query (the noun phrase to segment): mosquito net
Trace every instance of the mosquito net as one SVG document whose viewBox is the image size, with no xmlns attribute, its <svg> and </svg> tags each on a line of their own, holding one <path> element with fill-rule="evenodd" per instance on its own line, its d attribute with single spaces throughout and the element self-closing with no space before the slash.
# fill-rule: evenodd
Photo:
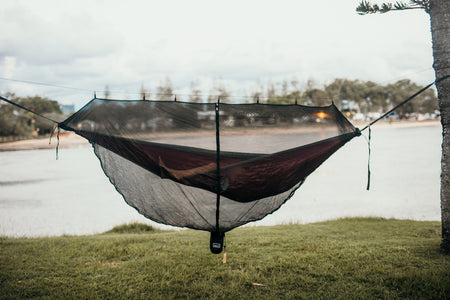
<svg viewBox="0 0 450 300">
<path fill-rule="evenodd" d="M 291 197 L 304 181 L 320 164 L 352 138 L 361 134 L 339 111 L 333 104 L 325 107 L 312 107 L 297 105 L 233 104 L 214 103 L 191 103 L 171 101 L 119 100 L 94 99 L 66 120 L 60 123 L 19 104 L 0 96 L 2 100 L 57 124 L 60 128 L 77 133 L 90 141 L 105 173 L 127 203 L 145 216 L 157 222 L 176 226 L 211 231 L 211 252 L 218 253 L 222 250 L 224 233 L 238 226 L 260 219 L 276 210 Z M 400 103 L 364 127 L 363 131 L 435 84 L 450 77 L 446 75 L 434 81 Z M 370 180 L 370 169 L 368 175 L 368 188 Z"/>
<path fill-rule="evenodd" d="M 90 141 L 105 173 L 128 204 L 150 219 L 165 224 L 222 233 L 249 222 L 258 220 L 278 209 L 316 168 L 334 152 L 359 133 L 334 105 L 323 107 L 311 107 L 295 105 L 239 104 L 211 103 L 192 103 L 171 101 L 119 100 L 109 100 L 96 98 L 59 125 L 62 129 L 73 131 Z"/>
</svg>

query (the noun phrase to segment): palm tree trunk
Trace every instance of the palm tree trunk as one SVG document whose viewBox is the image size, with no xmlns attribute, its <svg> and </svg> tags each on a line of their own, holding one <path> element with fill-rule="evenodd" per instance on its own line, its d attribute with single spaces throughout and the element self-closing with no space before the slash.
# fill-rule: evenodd
<svg viewBox="0 0 450 300">
<path fill-rule="evenodd" d="M 441 207 L 442 235 L 441 250 L 446 253 L 450 253 L 450 84 L 449 80 L 444 80 L 437 84 L 437 88 L 441 115 L 441 120 L 443 137 L 442 150 L 441 173 Z M 439 78 L 450 74 L 450 0 L 431 0 L 430 3 L 431 4 L 429 12 L 431 21 L 431 28 L 433 45 L 433 49 L 435 76 Z"/>
</svg>

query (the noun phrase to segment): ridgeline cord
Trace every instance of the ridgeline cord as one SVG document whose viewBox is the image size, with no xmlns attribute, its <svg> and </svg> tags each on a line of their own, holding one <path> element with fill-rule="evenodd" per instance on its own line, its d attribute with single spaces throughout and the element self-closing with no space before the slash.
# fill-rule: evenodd
<svg viewBox="0 0 450 300">
<path fill-rule="evenodd" d="M 8 78 L 0 77 L 0 80 L 4 80 L 7 81 L 24 83 L 34 85 L 38 85 L 51 87 L 64 89 L 68 89 L 82 91 L 92 92 L 92 90 L 85 89 L 81 88 L 71 87 L 58 85 L 54 84 L 39 82 L 33 81 L 23 80 Z"/>
</svg>

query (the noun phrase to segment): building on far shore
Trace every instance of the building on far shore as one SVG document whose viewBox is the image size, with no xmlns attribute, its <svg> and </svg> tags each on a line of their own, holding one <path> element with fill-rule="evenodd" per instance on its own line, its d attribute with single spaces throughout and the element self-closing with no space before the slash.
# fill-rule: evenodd
<svg viewBox="0 0 450 300">
<path fill-rule="evenodd" d="M 60 108 L 62 112 L 66 115 L 68 115 L 74 112 L 75 112 L 75 105 L 73 104 L 60 104 Z"/>
</svg>

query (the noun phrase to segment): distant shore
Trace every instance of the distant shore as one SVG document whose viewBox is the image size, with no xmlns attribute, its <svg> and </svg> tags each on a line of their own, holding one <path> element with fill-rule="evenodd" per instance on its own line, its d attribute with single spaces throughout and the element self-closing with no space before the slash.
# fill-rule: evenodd
<svg viewBox="0 0 450 300">
<path fill-rule="evenodd" d="M 375 123 L 377 124 L 371 125 L 375 128 L 406 128 L 423 127 L 436 126 L 440 125 L 440 120 L 435 120 L 413 121 L 389 121 L 385 120 L 387 121 L 382 121 Z M 362 122 L 360 123 L 353 123 L 354 127 L 358 127 L 361 129 L 366 126 L 369 122 Z"/>
<path fill-rule="evenodd" d="M 34 150 L 41 149 L 52 149 L 56 148 L 57 142 L 57 137 L 53 136 L 50 143 L 50 138 L 31 139 L 12 142 L 0 143 L 0 151 Z M 379 122 L 373 125 L 375 128 L 401 128 L 424 127 L 441 125 L 439 120 L 428 120 L 426 121 L 391 121 L 393 122 L 385 121 Z M 73 133 L 60 135 L 60 140 L 59 147 L 63 148 L 82 147 L 89 146 L 89 142 L 85 139 Z M 290 128 L 285 130 L 278 128 L 265 133 L 270 134 L 296 133 L 297 130 Z M 356 123 L 355 126 L 361 129 L 366 126 L 367 123 Z"/>
<path fill-rule="evenodd" d="M 26 150 L 49 149 L 55 149 L 58 142 L 56 136 L 53 136 L 51 140 L 48 138 L 44 138 L 23 140 L 12 142 L 0 143 L 0 151 L 9 151 Z M 64 134 L 59 137 L 60 140 L 59 145 L 60 148 L 79 147 L 88 146 L 89 142 L 84 138 L 73 133 L 67 133 L 69 134 Z"/>
</svg>

